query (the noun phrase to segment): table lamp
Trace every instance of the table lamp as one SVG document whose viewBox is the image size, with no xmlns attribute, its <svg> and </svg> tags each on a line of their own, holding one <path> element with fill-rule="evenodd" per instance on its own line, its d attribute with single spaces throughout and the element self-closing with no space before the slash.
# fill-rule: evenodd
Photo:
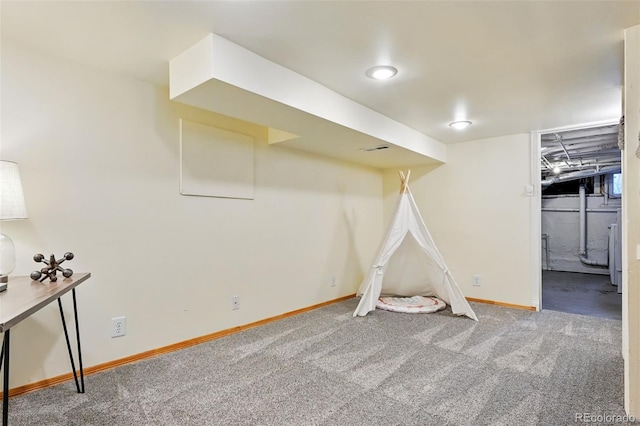
<svg viewBox="0 0 640 426">
<path fill-rule="evenodd" d="M 0 221 L 27 219 L 26 209 L 22 186 L 19 173 L 18 166 L 15 162 L 0 160 Z M 13 241 L 6 235 L 0 233 L 0 292 L 7 288 L 8 276 L 15 268 L 16 263 L 15 258 L 15 247 Z"/>
</svg>

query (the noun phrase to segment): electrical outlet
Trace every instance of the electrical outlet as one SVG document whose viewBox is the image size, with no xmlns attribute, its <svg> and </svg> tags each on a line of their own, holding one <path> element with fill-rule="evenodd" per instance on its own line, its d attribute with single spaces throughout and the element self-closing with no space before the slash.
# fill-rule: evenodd
<svg viewBox="0 0 640 426">
<path fill-rule="evenodd" d="M 239 296 L 235 295 L 237 296 L 232 296 L 231 301 L 231 308 L 232 310 L 236 310 L 239 309 L 240 305 L 239 304 Z"/>
<path fill-rule="evenodd" d="M 336 276 L 332 276 L 330 281 L 331 285 L 331 287 L 335 287 L 336 285 Z"/>
<path fill-rule="evenodd" d="M 472 278 L 472 282 L 473 286 L 480 286 L 481 284 L 481 277 L 478 275 L 474 275 Z"/>
<path fill-rule="evenodd" d="M 123 317 L 118 317 L 112 318 L 112 323 L 111 338 L 115 337 L 124 336 L 126 333 L 126 317 L 122 316 Z"/>
</svg>

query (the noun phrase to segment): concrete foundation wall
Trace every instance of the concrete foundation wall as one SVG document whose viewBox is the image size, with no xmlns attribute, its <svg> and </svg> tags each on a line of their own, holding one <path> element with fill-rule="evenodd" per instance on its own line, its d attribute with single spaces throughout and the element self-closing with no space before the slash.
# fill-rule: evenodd
<svg viewBox="0 0 640 426">
<path fill-rule="evenodd" d="M 569 196 L 542 199 L 542 235 L 547 234 L 548 254 L 548 264 L 544 237 L 542 243 L 542 269 L 551 270 L 586 273 L 609 274 L 608 269 L 584 265 L 579 258 L 580 245 L 579 214 L 579 195 Z M 608 262 L 609 226 L 616 222 L 616 210 L 621 208 L 621 200 L 609 198 L 606 205 L 603 195 L 588 195 L 586 220 L 587 224 L 587 257 L 598 262 Z"/>
</svg>

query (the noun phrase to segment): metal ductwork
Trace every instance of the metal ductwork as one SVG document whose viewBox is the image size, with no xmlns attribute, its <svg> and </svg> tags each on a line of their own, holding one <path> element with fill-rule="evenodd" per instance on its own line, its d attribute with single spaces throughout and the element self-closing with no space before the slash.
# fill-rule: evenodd
<svg viewBox="0 0 640 426">
<path fill-rule="evenodd" d="M 601 175 L 616 173 L 621 173 L 621 165 L 612 165 L 603 167 L 596 170 L 587 170 L 581 171 L 571 172 L 556 176 L 552 178 L 541 181 L 542 187 L 546 187 L 556 183 L 570 181 L 594 176 Z"/>
</svg>

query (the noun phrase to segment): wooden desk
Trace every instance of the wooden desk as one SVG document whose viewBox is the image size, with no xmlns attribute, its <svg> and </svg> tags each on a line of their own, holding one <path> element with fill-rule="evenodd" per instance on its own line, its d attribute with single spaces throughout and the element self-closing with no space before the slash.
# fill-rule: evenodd
<svg viewBox="0 0 640 426">
<path fill-rule="evenodd" d="M 2 348 L 0 352 L 0 366 L 4 360 L 3 369 L 4 377 L 3 390 L 3 426 L 8 425 L 9 370 L 10 340 L 10 329 L 21 321 L 33 314 L 55 300 L 57 300 L 73 373 L 78 393 L 84 393 L 84 377 L 82 361 L 75 289 L 81 283 L 91 277 L 90 273 L 75 273 L 70 279 L 59 276 L 57 282 L 51 282 L 47 279 L 43 282 L 34 281 L 29 277 L 9 277 L 7 290 L 0 292 L 0 332 L 4 332 Z M 77 347 L 80 375 L 80 384 L 79 382 L 67 329 L 60 297 L 70 291 L 72 292 L 77 343 Z"/>
</svg>

